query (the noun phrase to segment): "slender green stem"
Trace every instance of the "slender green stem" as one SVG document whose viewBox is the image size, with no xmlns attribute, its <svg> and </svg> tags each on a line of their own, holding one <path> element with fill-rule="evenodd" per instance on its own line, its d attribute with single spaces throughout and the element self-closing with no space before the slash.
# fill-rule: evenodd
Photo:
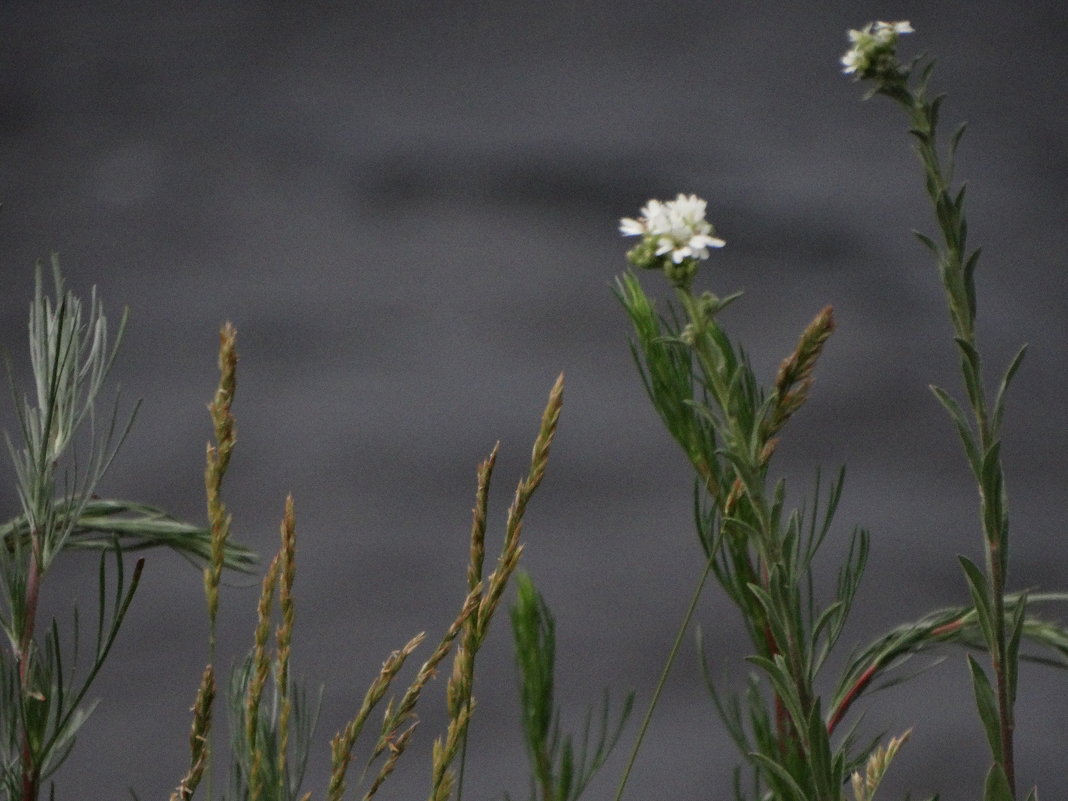
<svg viewBox="0 0 1068 801">
<path fill-rule="evenodd" d="M 708 577 L 712 571 L 715 557 L 714 551 L 707 561 L 693 594 L 688 608 L 677 633 L 645 714 L 634 745 L 623 773 L 613 801 L 621 801 L 628 780 L 661 694 L 678 653 Z"/>
<path fill-rule="evenodd" d="M 955 336 L 962 350 L 962 365 L 968 397 L 975 422 L 980 455 L 985 458 L 996 446 L 997 438 L 982 381 L 975 331 L 975 310 L 974 291 L 967 273 L 975 264 L 966 265 L 966 225 L 962 203 L 953 197 L 951 168 L 944 168 L 939 155 L 936 135 L 937 103 L 926 100 L 926 75 L 915 92 L 902 85 L 883 92 L 906 108 L 917 143 L 917 151 L 927 177 L 927 191 L 935 210 L 943 240 L 943 248 L 939 254 L 940 270 Z M 1003 768 L 1013 799 L 1016 795 L 1013 740 L 1014 716 L 1010 687 L 1016 666 L 1011 664 L 1005 621 L 1005 601 L 1008 545 L 1002 498 L 990 496 L 1003 490 L 1003 474 L 999 459 L 991 481 L 986 474 L 978 476 L 986 562 L 989 581 L 993 636 L 988 644 L 995 681 L 999 721 L 1000 754 L 994 755 Z"/>
</svg>

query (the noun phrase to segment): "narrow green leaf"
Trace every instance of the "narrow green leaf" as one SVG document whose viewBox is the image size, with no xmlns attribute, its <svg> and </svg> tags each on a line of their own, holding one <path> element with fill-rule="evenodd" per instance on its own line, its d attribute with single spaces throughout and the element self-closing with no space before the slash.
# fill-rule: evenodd
<svg viewBox="0 0 1068 801">
<path fill-rule="evenodd" d="M 968 655 L 967 659 L 972 678 L 973 690 L 980 719 L 984 727 L 992 753 L 996 755 L 1000 753 L 1000 722 L 997 704 L 992 687 L 984 671 L 972 655 Z"/>
<path fill-rule="evenodd" d="M 940 257 L 940 249 L 930 237 L 918 231 L 914 230 L 912 232 L 914 236 L 932 252 L 936 257 Z"/>
<path fill-rule="evenodd" d="M 964 447 L 966 456 L 975 478 L 979 480 L 981 472 L 979 453 L 974 437 L 965 415 L 957 401 L 943 389 L 931 384 L 930 389 L 952 418 Z"/>
<path fill-rule="evenodd" d="M 996 762 L 991 765 L 991 767 L 986 777 L 984 790 L 983 801 L 1014 801 L 1013 795 L 1004 771 L 1000 763 Z"/>
<path fill-rule="evenodd" d="M 736 300 L 743 296 L 744 292 L 742 291 L 738 291 L 718 300 L 714 309 L 714 313 L 718 313 Z"/>
<path fill-rule="evenodd" d="M 988 648 L 993 648 L 995 643 L 993 617 L 990 607 L 988 583 L 985 576 L 972 561 L 959 554 L 958 559 L 964 570 L 969 589 L 975 608 L 980 628 Z"/>
<path fill-rule="evenodd" d="M 808 755 L 812 781 L 820 798 L 830 798 L 835 788 L 841 784 L 841 777 L 835 775 L 828 733 L 818 703 L 815 703 L 809 717 L 808 738 L 809 742 Z"/>
<path fill-rule="evenodd" d="M 974 275 L 981 252 L 981 248 L 976 248 L 967 259 L 963 269 L 964 284 L 968 302 L 970 315 L 973 320 L 976 316 L 977 310 L 976 292 L 975 288 Z"/>
<path fill-rule="evenodd" d="M 1026 343 L 1018 351 L 1010 363 L 1000 384 L 995 397 L 992 425 L 993 432 L 997 433 L 1000 427 L 1004 411 L 1004 401 L 1009 387 L 1024 358 L 1027 348 Z"/>
<path fill-rule="evenodd" d="M 824 628 L 829 626 L 833 632 L 838 620 L 841 618 L 845 604 L 842 600 L 837 600 L 831 604 L 821 613 L 812 629 L 812 639 L 815 640 Z"/>
<path fill-rule="evenodd" d="M 955 337 L 954 340 L 958 348 L 967 361 L 978 371 L 978 367 L 980 363 L 980 356 L 973 343 L 960 337 Z"/>
<path fill-rule="evenodd" d="M 934 202 L 936 216 L 951 251 L 954 244 L 953 240 L 954 230 L 954 213 L 951 200 L 947 192 L 944 190 L 939 190 Z"/>
<path fill-rule="evenodd" d="M 959 215 L 962 211 L 965 199 L 967 184 L 962 184 L 953 201 L 953 204 Z M 963 247 L 963 242 L 961 244 Z"/>
<path fill-rule="evenodd" d="M 1000 514 L 1000 504 L 1002 483 L 1003 479 L 1000 458 L 1000 441 L 995 440 L 984 453 L 982 461 L 980 481 L 988 509 L 992 516 L 989 522 L 988 536 L 996 536 L 1000 534 L 1001 527 Z"/>
<path fill-rule="evenodd" d="M 776 654 L 773 659 L 753 655 L 746 658 L 749 662 L 762 668 L 768 676 L 777 695 L 790 715 L 792 725 L 800 733 L 806 732 L 807 723 L 796 688 L 785 661 L 781 654 Z"/>
<path fill-rule="evenodd" d="M 1014 705 L 1016 700 L 1020 644 L 1022 639 L 1027 607 L 1027 593 L 1023 592 L 1013 612 L 1013 616 L 1006 648 L 1007 652 L 1006 667 L 1008 677 L 1009 704 Z"/>
<path fill-rule="evenodd" d="M 962 122 L 955 131 L 951 138 L 949 147 L 951 152 L 955 152 L 967 128 L 967 122 Z"/>
<path fill-rule="evenodd" d="M 928 117 L 932 133 L 934 133 L 937 123 L 941 106 L 946 97 L 945 92 L 935 97 L 930 103 L 928 109 Z"/>
<path fill-rule="evenodd" d="M 961 369 L 965 382 L 968 398 L 972 407 L 976 408 L 981 404 L 983 395 L 982 391 L 980 357 L 972 344 L 957 336 L 955 340 L 961 353 Z"/>
<path fill-rule="evenodd" d="M 789 795 L 782 797 L 782 801 L 788 801 L 792 799 L 796 801 L 808 801 L 807 796 L 791 775 L 775 759 L 758 752 L 754 752 L 749 755 L 765 772 L 768 776 L 769 784 L 778 785 Z"/>
<path fill-rule="evenodd" d="M 973 278 L 982 251 L 982 247 L 977 247 L 970 255 L 964 265 L 964 274 L 966 281 L 971 282 Z"/>
<path fill-rule="evenodd" d="M 956 153 L 962 137 L 967 127 L 967 123 L 961 123 L 955 131 L 950 140 L 947 157 L 946 178 L 947 183 L 952 183 L 953 177 L 955 173 L 956 159 Z"/>
<path fill-rule="evenodd" d="M 756 597 L 764 611 L 764 618 L 771 632 L 772 637 L 776 643 L 784 643 L 788 641 L 787 621 L 783 619 L 781 605 L 776 603 L 770 594 L 760 586 L 752 583 L 747 586 L 750 592 Z"/>
<path fill-rule="evenodd" d="M 931 59 L 924 67 L 920 75 L 917 92 L 921 95 L 926 92 L 926 88 L 935 65 L 935 60 Z"/>
</svg>

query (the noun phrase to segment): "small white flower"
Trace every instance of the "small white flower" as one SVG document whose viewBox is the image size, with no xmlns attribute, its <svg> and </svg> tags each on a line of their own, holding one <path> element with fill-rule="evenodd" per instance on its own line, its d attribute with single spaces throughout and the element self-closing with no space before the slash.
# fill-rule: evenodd
<svg viewBox="0 0 1068 801">
<path fill-rule="evenodd" d="M 890 22 L 878 21 L 876 22 L 873 29 L 876 36 L 881 42 L 888 42 L 893 40 L 899 34 L 915 32 L 908 20 L 903 21 Z"/>
<path fill-rule="evenodd" d="M 892 57 L 899 34 L 915 32 L 908 21 L 898 21 L 892 22 L 878 21 L 869 24 L 858 30 L 850 30 L 847 34 L 852 46 L 840 59 L 845 74 L 856 74 L 860 77 L 873 77 L 869 73 L 888 57 Z"/>
<path fill-rule="evenodd" d="M 678 264 L 687 259 L 708 259 L 709 253 L 708 248 L 725 246 L 724 240 L 714 237 L 712 225 L 705 219 L 706 202 L 695 195 L 686 195 L 679 193 L 674 201 L 661 202 L 652 199 L 641 210 L 640 219 L 625 218 L 620 221 L 620 230 L 625 236 L 636 235 L 652 238 L 656 243 L 655 256 L 671 255 L 672 263 Z"/>
</svg>

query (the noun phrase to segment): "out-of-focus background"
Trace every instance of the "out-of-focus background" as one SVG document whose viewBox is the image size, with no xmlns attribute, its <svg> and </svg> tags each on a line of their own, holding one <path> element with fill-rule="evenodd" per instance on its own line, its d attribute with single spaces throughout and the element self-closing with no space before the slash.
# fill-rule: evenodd
<svg viewBox="0 0 1068 801">
<path fill-rule="evenodd" d="M 955 357 L 933 264 L 908 231 L 933 228 L 901 114 L 840 74 L 846 29 L 877 19 L 911 19 L 903 53 L 934 52 L 947 130 L 968 119 L 959 172 L 969 180 L 972 240 L 985 246 L 979 275 L 981 339 L 993 377 L 1023 341 L 1032 346 L 1012 394 L 1004 445 L 1013 520 L 1012 587 L 1068 587 L 1065 272 L 1068 160 L 1063 34 L 1068 16 L 1064 3 L 681 2 L 473 3 L 389 1 L 342 4 L 5 2 L 0 9 L 0 332 L 25 378 L 25 319 L 35 262 L 58 250 L 70 285 L 132 315 L 115 374 L 126 399 L 145 399 L 136 427 L 102 489 L 203 521 L 202 470 L 219 324 L 232 319 L 239 331 L 238 446 L 226 488 L 237 538 L 270 554 L 287 492 L 295 496 L 300 550 L 295 670 L 327 689 L 307 787 L 322 797 L 330 736 L 351 716 L 384 657 L 421 629 L 437 637 L 461 601 L 476 463 L 502 440 L 491 511 L 493 548 L 555 374 L 567 371 L 565 409 L 545 484 L 527 514 L 525 564 L 559 618 L 559 696 L 572 728 L 606 685 L 645 704 L 701 566 L 690 515 L 691 475 L 645 398 L 627 349 L 628 325 L 609 288 L 628 246 L 615 227 L 651 197 L 698 192 L 727 247 L 713 255 L 701 280 L 718 293 L 747 292 L 722 318 L 768 380 L 806 322 L 828 302 L 839 320 L 810 403 L 787 430 L 776 461 L 798 503 L 809 493 L 815 467 L 850 469 L 835 536 L 827 551 L 827 582 L 853 525 L 872 529 L 871 567 L 845 641 L 864 642 L 901 621 L 967 598 L 956 554 L 981 559 L 975 496 L 951 424 L 926 387 L 933 381 L 957 390 Z M 103 700 L 57 780 L 60 798 L 165 798 L 185 769 L 188 711 L 206 655 L 201 576 L 177 557 L 151 553 L 141 590 L 95 694 Z M 893 768 L 886 797 L 940 793 L 945 801 L 975 799 L 988 758 L 959 652 L 911 683 L 871 698 L 861 732 L 916 730 Z M 736 757 L 703 690 L 692 639 L 670 682 L 633 777 L 630 798 L 724 799 Z M 468 799 L 527 794 L 506 618 L 501 617 L 482 660 L 466 781 Z M 1017 726 L 1020 785 L 1039 782 L 1043 797 L 1064 797 L 1068 673 L 1027 667 L 1022 678 Z M 737 686 L 746 673 L 734 611 L 712 590 L 698 613 L 713 672 Z M 416 798 L 428 788 L 429 743 L 442 727 L 443 677 L 427 696 L 415 747 L 381 797 Z M 244 585 L 223 595 L 224 661 L 238 658 L 251 640 L 256 590 Z M 58 615 L 90 590 L 91 557 L 49 576 L 45 591 Z M 615 758 L 588 797 L 610 797 L 623 759 Z M 0 493 L 4 517 L 18 511 L 8 476 Z"/>
</svg>

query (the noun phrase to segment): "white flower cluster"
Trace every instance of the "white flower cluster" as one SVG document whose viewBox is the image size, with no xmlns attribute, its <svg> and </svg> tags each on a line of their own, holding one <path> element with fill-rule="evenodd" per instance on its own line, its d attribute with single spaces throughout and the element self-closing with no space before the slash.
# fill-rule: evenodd
<svg viewBox="0 0 1068 801">
<path fill-rule="evenodd" d="M 892 53 L 899 34 L 914 32 L 908 21 L 888 22 L 878 21 L 869 24 L 859 30 L 848 30 L 848 37 L 853 47 L 841 57 L 844 73 L 864 77 L 874 69 L 881 58 Z"/>
<path fill-rule="evenodd" d="M 623 218 L 620 223 L 620 231 L 626 236 L 640 236 L 652 239 L 656 242 L 655 256 L 663 256 L 670 253 L 672 262 L 678 265 L 687 259 L 707 259 L 709 255 L 708 247 L 724 247 L 725 241 L 714 236 L 712 225 L 705 219 L 706 201 L 694 195 L 687 196 L 680 193 L 674 201 L 650 200 L 641 210 L 639 219 Z"/>
</svg>

